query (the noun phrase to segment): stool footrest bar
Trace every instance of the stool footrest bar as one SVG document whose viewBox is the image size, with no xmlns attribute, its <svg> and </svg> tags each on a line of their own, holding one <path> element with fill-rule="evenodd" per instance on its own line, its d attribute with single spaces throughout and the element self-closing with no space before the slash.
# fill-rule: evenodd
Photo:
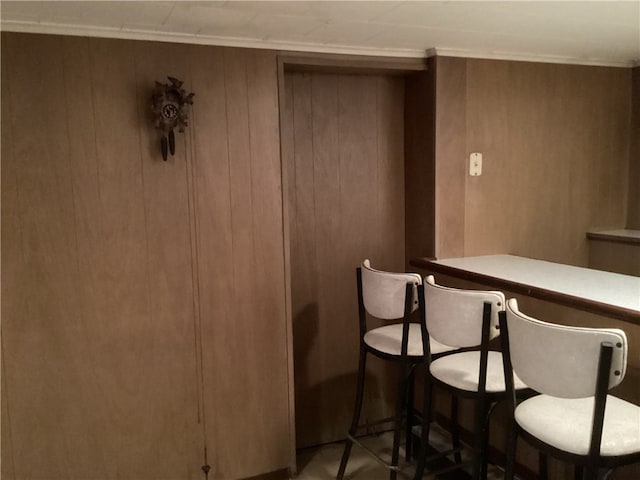
<svg viewBox="0 0 640 480">
<path fill-rule="evenodd" d="M 397 466 L 391 465 L 383 460 L 382 458 L 365 445 L 361 443 L 358 439 L 349 434 L 348 433 L 348 437 L 352 442 L 360 447 L 379 463 L 388 469 L 396 472 L 404 476 L 409 477 L 403 470 L 401 466 Z"/>
<path fill-rule="evenodd" d="M 348 433 L 348 438 L 355 444 L 364 450 L 371 456 L 379 463 L 388 469 L 400 472 L 400 467 L 391 465 L 386 462 L 379 456 L 369 448 L 362 443 L 356 438 L 349 434 Z"/>
</svg>

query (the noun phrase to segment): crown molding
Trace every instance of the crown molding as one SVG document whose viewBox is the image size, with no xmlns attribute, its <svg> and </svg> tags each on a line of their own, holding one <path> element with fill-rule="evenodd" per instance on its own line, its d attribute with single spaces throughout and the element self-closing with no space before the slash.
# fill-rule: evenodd
<svg viewBox="0 0 640 480">
<path fill-rule="evenodd" d="M 463 49 L 443 48 L 438 47 L 427 50 L 427 57 L 434 56 L 441 56 L 471 58 L 494 60 L 502 60 L 528 62 L 563 64 L 593 66 L 632 68 L 640 65 L 640 60 L 622 61 L 618 61 L 609 59 L 561 56 L 538 54 L 522 54 L 511 52 L 491 52 L 475 51 Z"/>
<path fill-rule="evenodd" d="M 190 34 L 151 30 L 76 25 L 52 23 L 43 23 L 3 20 L 0 26 L 0 30 L 13 32 L 109 38 L 152 41 L 233 47 L 320 53 L 411 58 L 425 58 L 423 49 L 392 49 L 331 45 L 316 43 L 287 42 L 265 39 L 231 37 L 197 34 Z"/>
<path fill-rule="evenodd" d="M 281 41 L 182 33 L 151 30 L 131 29 L 108 27 L 6 20 L 1 21 L 0 30 L 14 32 L 109 38 L 152 41 L 233 47 L 336 54 L 409 58 L 422 58 L 434 56 L 440 56 L 547 63 L 632 68 L 640 66 L 640 59 L 625 61 L 617 61 L 608 59 L 530 54 L 521 54 L 512 52 L 478 51 L 440 47 L 425 50 L 419 49 L 395 49 L 360 47 L 314 43 L 286 42 Z"/>
</svg>

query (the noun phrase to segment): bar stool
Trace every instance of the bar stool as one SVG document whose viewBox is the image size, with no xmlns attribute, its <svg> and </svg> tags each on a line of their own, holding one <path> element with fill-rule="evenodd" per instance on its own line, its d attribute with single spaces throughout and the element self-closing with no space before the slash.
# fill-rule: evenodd
<svg viewBox="0 0 640 480">
<path fill-rule="evenodd" d="M 360 446 L 374 456 L 390 470 L 390 479 L 394 480 L 399 470 L 398 463 L 403 410 L 407 409 L 407 454 L 410 455 L 411 431 L 413 411 L 412 392 L 413 372 L 416 365 L 424 363 L 426 345 L 427 355 L 436 355 L 456 349 L 432 340 L 427 343 L 422 339 L 428 339 L 423 322 L 411 323 L 412 313 L 419 309 L 418 288 L 422 283 L 421 275 L 414 273 L 393 273 L 376 270 L 371 267 L 369 260 L 364 260 L 361 266 L 356 270 L 359 314 L 360 339 L 359 344 L 359 363 L 355 403 L 351 426 L 348 433 L 341 462 L 337 476 L 338 480 L 343 478 L 353 444 Z M 395 415 L 392 419 L 394 426 L 394 434 L 391 461 L 387 462 L 366 447 L 356 438 L 364 396 L 366 360 L 369 353 L 382 359 L 398 363 L 401 371 L 398 383 L 398 394 L 396 402 Z M 391 324 L 369 330 L 367 328 L 367 315 L 383 320 L 396 321 Z M 424 411 L 423 416 L 428 417 L 430 412 Z"/>
<path fill-rule="evenodd" d="M 500 319 L 504 356 L 504 367 L 513 413 L 508 438 L 506 479 L 513 479 L 517 438 L 518 434 L 540 451 L 576 465 L 576 478 L 596 479 L 600 469 L 612 470 L 618 466 L 640 462 L 640 407 L 608 394 L 608 390 L 620 384 L 625 376 L 627 357 L 627 339 L 623 330 L 608 328 L 586 328 L 557 325 L 532 318 L 520 312 L 516 299 L 510 299 L 505 312 L 501 312 Z M 516 406 L 512 375 L 517 375 L 539 394 L 523 401 Z M 543 464 L 541 476 L 546 477 Z"/>
<path fill-rule="evenodd" d="M 425 382 L 424 411 L 430 411 L 430 390 L 432 382 L 454 395 L 475 400 L 474 428 L 475 438 L 473 449 L 473 479 L 487 478 L 487 451 L 490 415 L 496 403 L 506 397 L 502 355 L 499 351 L 489 351 L 489 341 L 499 335 L 498 312 L 504 310 L 505 300 L 504 294 L 498 291 L 466 290 L 437 285 L 433 276 L 428 276 L 419 290 L 425 311 L 427 331 L 430 339 L 466 350 L 447 354 L 431 361 L 429 367 L 431 382 Z M 415 479 L 421 479 L 424 473 L 427 439 L 423 437 L 415 475 Z M 516 390 L 523 391 L 526 387 L 516 375 L 514 381 Z M 480 346 L 479 351 L 469 349 Z"/>
</svg>

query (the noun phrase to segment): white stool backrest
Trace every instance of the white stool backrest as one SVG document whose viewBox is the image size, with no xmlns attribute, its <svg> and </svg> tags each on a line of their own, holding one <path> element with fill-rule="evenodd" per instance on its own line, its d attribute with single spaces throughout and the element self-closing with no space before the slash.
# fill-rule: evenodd
<svg viewBox="0 0 640 480">
<path fill-rule="evenodd" d="M 498 327 L 499 321 L 498 311 L 504 310 L 505 302 L 504 293 L 497 291 L 465 290 L 447 287 L 436 284 L 433 276 L 427 276 L 424 284 L 425 296 L 425 310 L 427 330 L 432 338 L 443 344 L 461 348 L 479 346 L 482 341 L 482 325 L 484 302 L 491 302 L 491 318 L 490 339 L 499 335 Z"/>
<path fill-rule="evenodd" d="M 583 398 L 594 396 L 596 384 L 601 342 L 611 342 L 613 349 L 609 388 L 616 386 L 621 382 L 625 375 L 627 359 L 627 340 L 624 331 L 617 329 L 572 327 L 544 322 L 525 315 L 518 310 L 518 305 L 516 299 L 509 299 L 507 306 L 506 313 L 511 363 L 517 376 L 531 388 L 541 393 L 563 398 Z"/>
<path fill-rule="evenodd" d="M 395 273 L 379 271 L 371 268 L 369 260 L 364 260 L 361 269 L 364 308 L 369 314 L 379 319 L 390 320 L 404 318 L 406 283 L 413 283 L 412 304 L 412 312 L 419 307 L 418 301 L 417 286 L 422 283 L 421 275 L 414 273 Z"/>
</svg>

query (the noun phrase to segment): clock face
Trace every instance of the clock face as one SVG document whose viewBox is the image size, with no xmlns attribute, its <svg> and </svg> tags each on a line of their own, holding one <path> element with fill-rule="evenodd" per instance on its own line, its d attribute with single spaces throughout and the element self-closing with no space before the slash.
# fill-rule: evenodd
<svg viewBox="0 0 640 480">
<path fill-rule="evenodd" d="M 171 102 L 167 102 L 162 106 L 161 110 L 161 114 L 164 119 L 169 120 L 173 120 L 177 118 L 179 113 L 179 108 L 176 104 Z"/>
</svg>

